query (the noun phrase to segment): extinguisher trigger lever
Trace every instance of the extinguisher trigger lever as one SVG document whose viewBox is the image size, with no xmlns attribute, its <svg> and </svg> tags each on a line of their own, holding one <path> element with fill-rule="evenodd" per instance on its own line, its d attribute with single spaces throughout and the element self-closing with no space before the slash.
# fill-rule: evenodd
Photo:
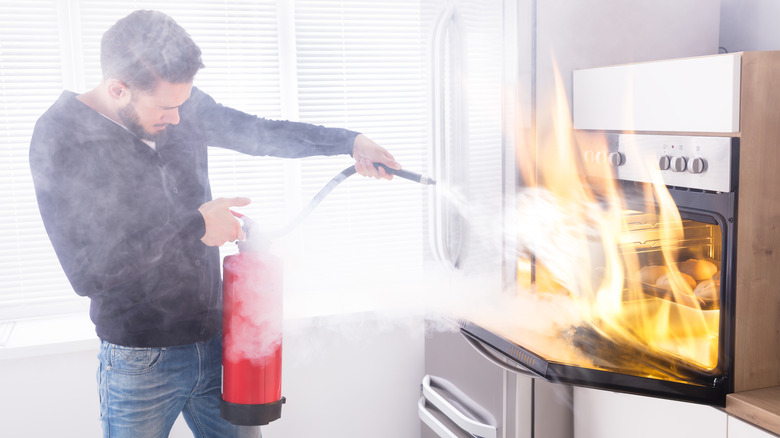
<svg viewBox="0 0 780 438">
<path fill-rule="evenodd" d="M 246 242 L 250 240 L 251 233 L 253 228 L 254 228 L 255 222 L 247 216 L 237 212 L 230 210 L 231 213 L 238 219 L 241 224 L 241 227 L 243 231 L 245 236 L 243 240 Z"/>
</svg>

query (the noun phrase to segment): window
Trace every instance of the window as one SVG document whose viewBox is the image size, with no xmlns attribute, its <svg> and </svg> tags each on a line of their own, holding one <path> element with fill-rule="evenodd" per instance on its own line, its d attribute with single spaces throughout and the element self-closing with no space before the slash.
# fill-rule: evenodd
<svg viewBox="0 0 780 438">
<path fill-rule="evenodd" d="M 19 3 L 0 2 L 0 156 L 0 223 L 0 313 L 0 320 L 27 312 L 33 307 L 39 312 L 52 311 L 76 300 L 64 275 L 52 250 L 39 216 L 27 159 L 28 146 L 35 119 L 58 97 L 70 68 L 63 60 L 67 55 L 68 46 L 63 41 L 64 33 L 60 29 L 60 11 L 55 0 L 32 0 Z"/>
<path fill-rule="evenodd" d="M 299 119 L 306 122 L 346 127 L 363 132 L 390 149 L 398 161 L 410 169 L 421 170 L 425 152 L 422 148 L 426 118 L 423 53 L 419 2 L 415 0 L 325 2 L 317 0 L 300 0 L 296 2 L 295 23 Z M 333 192 L 317 211 L 318 220 L 308 221 L 302 225 L 303 243 L 297 253 L 307 276 L 292 278 L 294 288 L 318 290 L 336 287 L 345 292 L 354 291 L 353 301 L 381 299 L 374 294 L 393 294 L 391 280 L 403 274 L 414 274 L 423 268 L 423 187 L 405 180 L 377 181 L 357 177 Z M 313 193 L 328 179 L 349 164 L 349 160 L 304 159 L 301 164 L 301 192 Z"/>
<path fill-rule="evenodd" d="M 99 83 L 99 42 L 102 31 L 134 9 L 159 9 L 177 20 L 201 47 L 206 68 L 197 75 L 195 84 L 224 104 L 266 117 L 296 120 L 362 131 L 388 148 L 407 169 L 423 169 L 424 67 L 418 0 L 308 1 L 263 0 L 218 2 L 165 1 L 30 0 L 16 4 L 0 3 L 0 195 L 0 315 L 0 319 L 81 310 L 88 300 L 76 296 L 62 273 L 38 215 L 27 159 L 30 135 L 36 119 L 57 98 L 63 88 L 82 93 Z M 288 293 L 324 300 L 346 287 L 364 289 L 394 271 L 414 272 L 422 269 L 423 189 L 407 180 L 377 181 L 355 176 L 342 183 L 294 233 L 278 243 L 288 269 Z M 293 217 L 323 185 L 352 162 L 351 157 L 316 157 L 294 160 L 242 156 L 228 151 L 212 150 L 210 169 L 214 196 L 250 196 L 254 202 L 242 211 L 262 225 L 282 225 Z M 236 250 L 227 244 L 224 253 Z"/>
</svg>

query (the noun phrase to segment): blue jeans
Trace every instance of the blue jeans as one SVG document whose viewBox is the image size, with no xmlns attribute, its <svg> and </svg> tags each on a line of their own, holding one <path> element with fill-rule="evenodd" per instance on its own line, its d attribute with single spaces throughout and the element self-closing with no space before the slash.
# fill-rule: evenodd
<svg viewBox="0 0 780 438">
<path fill-rule="evenodd" d="M 260 437 L 259 427 L 242 427 L 233 425 L 220 417 L 221 375 L 221 335 L 209 340 L 189 345 L 158 348 L 137 348 L 125 347 L 103 341 L 99 355 L 100 365 L 97 375 L 101 409 L 100 415 L 104 437 L 119 438 L 132 437 L 167 438 L 175 421 L 181 412 L 195 437 Z"/>
</svg>

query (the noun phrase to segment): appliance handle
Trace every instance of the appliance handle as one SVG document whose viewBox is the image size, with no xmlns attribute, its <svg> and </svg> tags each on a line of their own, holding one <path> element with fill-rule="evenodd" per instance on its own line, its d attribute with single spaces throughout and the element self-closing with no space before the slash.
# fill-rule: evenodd
<svg viewBox="0 0 780 438">
<path fill-rule="evenodd" d="M 497 438 L 497 427 L 495 418 L 483 407 L 471 399 L 451 382 L 436 376 L 426 375 L 423 379 L 422 386 L 423 398 L 429 402 L 462 429 L 467 432 L 482 438 Z M 437 388 L 443 393 L 450 395 L 461 408 L 457 407 L 440 393 Z M 486 419 L 494 424 L 477 421 L 472 418 Z M 462 411 L 466 410 L 474 415 L 468 416 Z"/>
<path fill-rule="evenodd" d="M 444 109 L 445 103 L 443 92 L 444 79 L 446 34 L 453 21 L 455 5 L 451 3 L 441 13 L 435 25 L 430 47 L 433 66 L 431 74 L 431 104 L 432 116 L 431 120 L 432 146 L 430 157 L 432 176 L 441 182 L 429 193 L 429 234 L 431 238 L 432 251 L 437 260 L 451 268 L 457 268 L 457 258 L 448 253 L 444 235 L 446 228 L 443 217 L 446 211 L 444 197 L 441 193 L 441 183 L 448 186 L 450 182 L 446 171 L 447 165 L 447 153 L 445 115 Z"/>
<path fill-rule="evenodd" d="M 514 373 L 531 377 L 543 377 L 524 367 L 507 363 L 506 361 L 487 347 L 482 341 L 467 334 L 461 331 L 461 333 L 465 340 L 479 353 L 489 361 L 501 368 L 507 371 Z"/>
<path fill-rule="evenodd" d="M 418 401 L 418 414 L 419 418 L 435 432 L 438 437 L 445 438 L 460 438 L 449 428 L 432 414 L 426 406 L 426 401 L 425 397 L 421 397 Z"/>
</svg>

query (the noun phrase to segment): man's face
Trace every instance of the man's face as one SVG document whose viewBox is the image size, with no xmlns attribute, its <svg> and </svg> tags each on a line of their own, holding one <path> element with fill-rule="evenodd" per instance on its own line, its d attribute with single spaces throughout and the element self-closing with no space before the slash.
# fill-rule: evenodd
<svg viewBox="0 0 780 438">
<path fill-rule="evenodd" d="M 175 125 L 179 123 L 179 116 L 178 109 L 190 96 L 193 83 L 171 83 L 161 81 L 153 92 L 145 92 L 131 91 L 131 101 L 118 110 L 118 115 L 123 125 L 140 138 L 154 141 L 162 134 L 168 125 Z"/>
</svg>

